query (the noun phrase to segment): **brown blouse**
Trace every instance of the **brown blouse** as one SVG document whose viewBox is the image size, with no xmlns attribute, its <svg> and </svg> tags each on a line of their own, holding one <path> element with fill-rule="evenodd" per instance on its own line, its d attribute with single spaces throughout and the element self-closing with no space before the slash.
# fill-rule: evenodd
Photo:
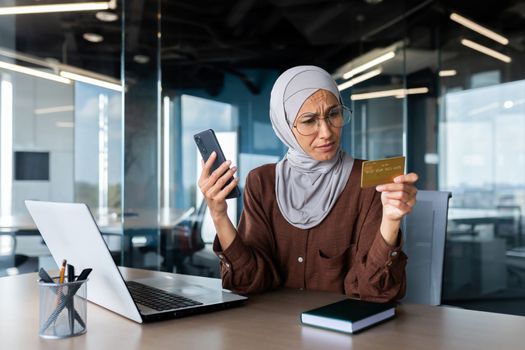
<svg viewBox="0 0 525 350">
<path fill-rule="evenodd" d="M 268 164 L 255 169 L 248 174 L 244 191 L 244 207 L 238 227 L 238 235 L 227 249 L 223 251 L 217 238 L 214 243 L 214 250 L 220 258 L 223 286 L 241 294 L 257 293 L 283 286 L 291 288 L 308 289 L 336 292 L 372 301 L 384 302 L 399 299 L 404 296 L 406 283 L 405 269 L 407 258 L 399 246 L 391 247 L 384 240 L 379 231 L 382 215 L 382 205 L 379 192 L 372 188 L 361 189 L 360 182 L 362 160 L 355 160 L 348 182 L 331 211 L 320 224 L 310 229 L 299 229 L 288 223 L 279 210 L 275 193 L 275 164 Z"/>
</svg>

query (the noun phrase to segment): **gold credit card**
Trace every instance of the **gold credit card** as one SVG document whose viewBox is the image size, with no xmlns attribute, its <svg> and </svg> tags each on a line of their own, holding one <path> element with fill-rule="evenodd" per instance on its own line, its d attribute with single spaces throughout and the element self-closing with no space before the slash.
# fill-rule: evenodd
<svg viewBox="0 0 525 350">
<path fill-rule="evenodd" d="M 375 186 L 383 184 L 392 183 L 394 178 L 404 174 L 405 164 L 405 156 L 390 158 L 363 162 L 361 178 L 361 186 L 362 188 Z"/>
</svg>

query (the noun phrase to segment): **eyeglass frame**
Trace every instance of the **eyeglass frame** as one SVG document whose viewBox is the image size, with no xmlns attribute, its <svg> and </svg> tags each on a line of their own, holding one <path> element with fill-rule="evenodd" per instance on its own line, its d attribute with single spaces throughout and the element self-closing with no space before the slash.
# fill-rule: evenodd
<svg viewBox="0 0 525 350">
<path fill-rule="evenodd" d="M 349 118 L 347 122 L 339 127 L 332 124 L 332 123 L 325 113 L 324 117 L 320 117 L 317 113 L 311 112 L 306 112 L 297 117 L 291 125 L 292 127 L 296 129 L 299 134 L 303 136 L 310 136 L 315 134 L 319 132 L 319 129 L 321 120 L 325 120 L 327 124 L 331 127 L 341 129 L 350 122 L 353 113 L 351 109 L 341 103 L 330 108 L 329 113 L 335 108 L 341 107 L 343 111 L 347 111 L 349 114 Z M 317 130 L 314 132 L 306 135 L 300 132 L 297 126 L 297 120 L 301 117 L 308 114 L 317 115 L 315 117 Z"/>
</svg>

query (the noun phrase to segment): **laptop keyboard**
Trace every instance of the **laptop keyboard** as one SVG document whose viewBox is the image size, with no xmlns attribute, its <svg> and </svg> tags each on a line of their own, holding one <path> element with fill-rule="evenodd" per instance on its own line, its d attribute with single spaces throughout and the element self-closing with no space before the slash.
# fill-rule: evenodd
<svg viewBox="0 0 525 350">
<path fill-rule="evenodd" d="M 127 281 L 126 284 L 135 302 L 146 306 L 155 310 L 160 311 L 175 309 L 198 305 L 202 305 L 202 303 L 197 301 L 174 294 L 149 286 L 133 281 Z"/>
</svg>

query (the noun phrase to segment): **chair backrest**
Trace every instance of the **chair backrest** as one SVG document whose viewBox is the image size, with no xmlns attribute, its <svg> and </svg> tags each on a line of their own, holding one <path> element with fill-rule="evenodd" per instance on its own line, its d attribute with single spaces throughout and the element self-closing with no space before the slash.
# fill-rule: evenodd
<svg viewBox="0 0 525 350">
<path fill-rule="evenodd" d="M 407 288 L 406 295 L 403 301 L 413 303 L 433 305 L 441 305 L 441 300 L 446 234 L 447 227 L 448 205 L 452 193 L 441 191 L 428 191 L 420 190 L 417 194 L 417 202 L 410 214 L 406 216 L 403 226 L 404 238 L 404 250 L 408 257 L 407 271 Z"/>
<path fill-rule="evenodd" d="M 199 207 L 190 217 L 179 224 L 173 229 L 173 251 L 182 256 L 189 256 L 205 247 L 205 243 L 202 237 L 201 231 L 207 206 L 206 200 L 203 200 L 199 206 Z"/>
<path fill-rule="evenodd" d="M 516 204 L 512 205 L 497 205 L 496 208 L 497 212 L 501 215 L 511 219 L 496 223 L 495 232 L 496 236 L 499 236 L 505 239 L 507 243 L 507 248 L 511 248 L 518 247 L 522 246 L 522 229 L 521 220 L 522 222 L 521 206 Z"/>
<path fill-rule="evenodd" d="M 207 207 L 207 203 L 205 199 L 203 199 L 197 211 L 193 217 L 191 227 L 191 235 L 193 250 L 196 251 L 203 249 L 205 247 L 205 243 L 202 237 L 202 226 L 204 221 L 204 217 Z"/>
</svg>

